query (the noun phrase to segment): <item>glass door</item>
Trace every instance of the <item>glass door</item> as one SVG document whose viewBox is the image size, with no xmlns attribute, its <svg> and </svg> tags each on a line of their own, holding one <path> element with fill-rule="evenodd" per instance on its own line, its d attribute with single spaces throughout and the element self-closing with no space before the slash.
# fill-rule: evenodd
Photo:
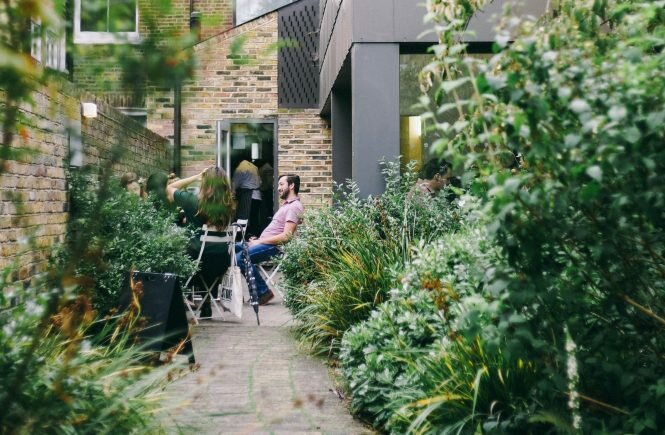
<svg viewBox="0 0 665 435">
<path fill-rule="evenodd" d="M 258 235 L 271 220 L 275 205 L 276 148 L 277 150 L 276 121 L 269 119 L 244 119 L 242 120 L 217 120 L 216 148 L 216 164 L 224 169 L 233 182 L 237 204 L 236 218 L 249 220 L 248 230 L 250 234 Z"/>
</svg>

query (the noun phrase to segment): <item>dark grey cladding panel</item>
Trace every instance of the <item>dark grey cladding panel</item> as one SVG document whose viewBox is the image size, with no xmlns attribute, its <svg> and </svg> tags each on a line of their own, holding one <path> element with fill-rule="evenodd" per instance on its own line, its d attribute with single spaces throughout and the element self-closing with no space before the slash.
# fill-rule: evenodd
<svg viewBox="0 0 665 435">
<path fill-rule="evenodd" d="M 278 19 L 278 32 L 280 40 L 287 40 L 292 42 L 293 46 L 284 47 L 279 49 L 278 58 L 278 77 L 279 107 L 288 108 L 318 108 L 319 88 L 319 71 L 318 67 L 319 21 L 318 17 L 319 5 L 319 0 L 302 0 L 279 10 Z"/>
</svg>

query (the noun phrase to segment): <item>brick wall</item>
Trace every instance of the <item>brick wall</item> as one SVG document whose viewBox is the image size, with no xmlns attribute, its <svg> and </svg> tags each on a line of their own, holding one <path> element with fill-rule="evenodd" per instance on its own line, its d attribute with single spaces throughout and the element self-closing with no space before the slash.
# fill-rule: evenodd
<svg viewBox="0 0 665 435">
<path fill-rule="evenodd" d="M 233 0 L 194 0 L 194 10 L 201 12 L 201 29 L 200 36 L 201 40 L 206 40 L 226 30 L 230 29 L 233 25 Z"/>
<path fill-rule="evenodd" d="M 145 107 L 145 98 L 137 98 L 131 93 L 123 89 L 121 82 L 121 71 L 117 62 L 117 50 L 127 48 L 110 45 L 91 45 L 79 44 L 73 60 L 73 81 L 82 89 L 103 97 L 115 107 Z M 190 28 L 190 0 L 172 0 L 170 9 L 164 12 L 159 9 L 159 2 L 148 0 L 139 0 L 139 35 L 144 36 L 149 35 L 151 31 L 148 21 L 148 17 L 153 17 L 154 27 L 160 34 L 177 36 L 188 33 Z M 202 14 L 200 35 L 202 39 L 207 39 L 219 33 L 232 27 L 233 15 L 233 0 L 194 0 L 193 7 Z M 161 98 L 159 93 L 153 98 Z"/>
<path fill-rule="evenodd" d="M 318 206 L 331 203 L 332 197 L 332 151 L 331 134 L 329 126 L 318 114 L 318 110 L 312 109 L 280 109 L 278 125 L 279 148 L 278 153 L 279 174 L 296 173 L 301 176 L 301 197 L 304 205 Z"/>
<path fill-rule="evenodd" d="M 221 119 L 264 118 L 277 116 L 277 62 L 275 53 L 264 53 L 265 49 L 277 39 L 277 29 L 276 14 L 272 14 L 235 28 L 195 46 L 198 65 L 195 71 L 195 79 L 182 88 L 182 138 L 183 174 L 192 174 L 214 159 L 215 129 L 215 121 Z M 239 64 L 228 58 L 231 53 L 230 46 L 238 37 L 247 38 L 242 50 L 248 64 Z"/>
<path fill-rule="evenodd" d="M 305 205 L 318 206 L 330 203 L 332 195 L 332 159 L 331 131 L 315 110 L 293 109 L 278 109 L 277 70 L 277 52 L 269 50 L 269 46 L 277 41 L 277 13 L 272 13 L 230 30 L 197 45 L 194 49 L 199 60 L 194 79 L 182 88 L 182 176 L 191 175 L 214 162 L 216 133 L 215 128 L 217 120 L 267 119 L 277 120 L 278 142 L 276 172 L 281 173 L 292 172 L 300 174 L 302 199 Z M 149 127 L 167 136 L 173 133 L 172 112 L 172 95 L 151 96 L 149 111 L 158 115 L 149 120 Z M 246 39 L 242 50 L 248 62 L 241 65 L 229 58 L 231 45 L 239 36 Z"/>
<path fill-rule="evenodd" d="M 171 8 L 165 12 L 160 9 L 162 6 L 159 1 L 149 0 L 139 0 L 139 34 L 143 36 L 147 35 L 150 30 L 147 20 L 148 17 L 154 18 L 154 25 L 158 32 L 167 33 L 175 35 L 182 35 L 189 31 L 189 22 L 190 0 L 170 0 Z"/>
<path fill-rule="evenodd" d="M 113 173 L 120 174 L 129 171 L 134 172 L 141 176 L 145 177 L 158 170 L 168 170 L 172 164 L 172 147 L 167 139 L 148 129 L 124 115 L 99 98 L 87 96 L 86 101 L 91 101 L 96 103 L 98 107 L 98 118 L 82 119 L 82 137 L 84 145 L 84 164 L 88 166 L 99 167 L 106 165 L 110 158 L 110 154 L 117 145 L 122 145 L 122 153 L 118 161 L 113 166 Z"/>
<path fill-rule="evenodd" d="M 45 269 L 50 244 L 63 238 L 66 229 L 67 215 L 65 170 L 68 164 L 68 138 L 65 128 L 67 124 L 81 122 L 84 162 L 96 166 L 104 165 L 108 161 L 111 145 L 121 140 L 128 150 L 113 169 L 117 173 L 131 170 L 144 176 L 159 168 L 166 168 L 170 150 L 166 140 L 140 126 L 105 104 L 98 101 L 98 118 L 81 120 L 79 97 L 67 86 L 62 90 L 41 89 L 34 93 L 32 105 L 23 107 L 23 113 L 29 126 L 16 137 L 13 148 L 31 151 L 19 159 L 6 161 L 5 171 L 0 177 L 0 269 L 15 262 L 19 267 L 13 278 L 23 280 Z M 92 101 L 89 96 L 83 101 Z"/>
</svg>

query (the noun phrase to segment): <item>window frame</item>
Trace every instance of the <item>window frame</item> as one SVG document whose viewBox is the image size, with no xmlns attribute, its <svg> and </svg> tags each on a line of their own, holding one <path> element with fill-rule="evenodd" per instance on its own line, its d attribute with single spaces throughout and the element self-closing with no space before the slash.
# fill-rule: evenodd
<svg viewBox="0 0 665 435">
<path fill-rule="evenodd" d="M 81 2 L 87 0 L 74 0 L 74 33 L 73 38 L 75 44 L 136 44 L 140 42 L 139 27 L 139 0 L 134 0 L 136 5 L 135 22 L 135 31 L 131 32 L 101 32 L 81 31 Z"/>
<path fill-rule="evenodd" d="M 43 29 L 40 18 L 33 18 L 31 21 L 31 46 L 30 53 L 33 59 L 39 62 L 45 67 L 58 71 L 67 73 L 66 60 L 66 41 L 64 33 L 58 34 L 49 29 Z"/>
</svg>

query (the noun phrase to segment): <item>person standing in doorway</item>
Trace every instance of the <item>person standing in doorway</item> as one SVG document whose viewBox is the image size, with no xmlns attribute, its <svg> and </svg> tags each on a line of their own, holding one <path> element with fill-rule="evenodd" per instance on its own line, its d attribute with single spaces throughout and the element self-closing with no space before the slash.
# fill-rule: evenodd
<svg viewBox="0 0 665 435">
<path fill-rule="evenodd" d="M 252 264 L 260 305 L 265 305 L 274 298 L 274 294 L 268 287 L 263 277 L 259 274 L 254 265 L 267 260 L 281 253 L 280 246 L 288 242 L 294 235 L 304 212 L 299 196 L 300 179 L 298 175 L 292 174 L 279 176 L 277 191 L 282 204 L 279 209 L 274 215 L 270 223 L 258 238 L 254 237 L 249 239 L 249 257 Z M 237 261 L 244 275 L 245 271 L 242 255 L 243 247 L 239 242 L 236 246 Z"/>
<path fill-rule="evenodd" d="M 259 233 L 257 229 L 258 225 L 258 212 L 260 208 L 261 200 L 261 193 L 260 189 L 261 181 L 258 170 L 255 164 L 247 160 L 242 160 L 235 170 L 232 179 L 233 186 L 238 206 L 236 214 L 236 219 L 248 219 L 247 234 L 250 236 L 257 236 Z"/>
</svg>

